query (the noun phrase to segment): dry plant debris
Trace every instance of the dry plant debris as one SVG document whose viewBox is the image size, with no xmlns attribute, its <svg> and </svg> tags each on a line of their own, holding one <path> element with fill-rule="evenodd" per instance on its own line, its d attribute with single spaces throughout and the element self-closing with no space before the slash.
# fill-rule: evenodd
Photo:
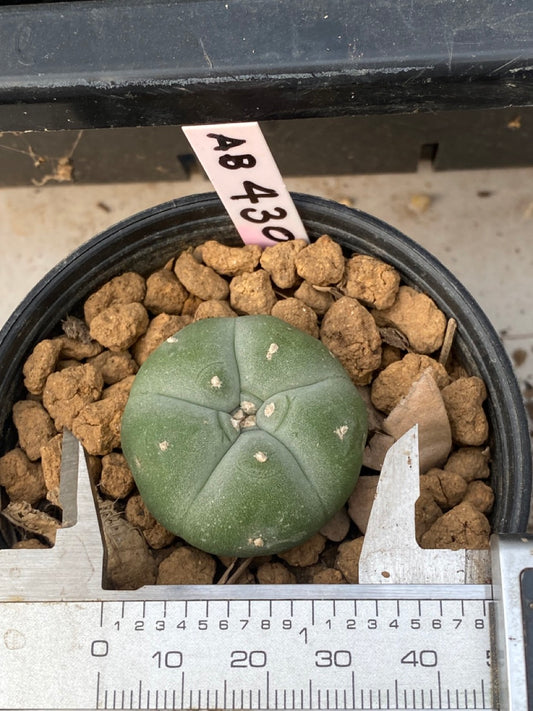
<svg viewBox="0 0 533 711">
<path fill-rule="evenodd" d="M 415 422 L 419 423 L 421 452 L 421 494 L 415 510 L 418 542 L 426 547 L 488 547 L 490 528 L 488 519 L 495 496 L 488 482 L 490 474 L 489 428 L 483 405 L 487 392 L 481 379 L 468 375 L 454 359 L 451 328 L 446 316 L 428 296 L 403 283 L 397 270 L 372 256 L 357 254 L 346 257 L 338 244 L 325 234 L 310 245 L 298 240 L 263 249 L 254 246 L 232 247 L 210 240 L 195 249 L 187 249 L 147 277 L 131 272 L 118 275 L 90 296 L 82 306 L 84 320 L 68 315 L 63 322 L 64 334 L 38 342 L 22 368 L 28 396 L 13 405 L 13 418 L 19 439 L 17 447 L 0 457 L 0 483 L 9 502 L 1 515 L 14 527 L 14 547 L 52 546 L 60 515 L 58 499 L 62 427 L 70 427 L 87 450 L 90 473 L 97 488 L 108 556 L 107 583 L 119 588 L 133 588 L 144 584 L 273 583 L 357 583 L 358 561 L 383 459 L 389 446 Z M 120 421 L 136 371 L 157 346 L 181 328 L 198 319 L 268 312 L 321 339 L 344 365 L 367 404 L 370 425 L 362 475 L 348 503 L 321 532 L 302 545 L 278 555 L 241 561 L 215 558 L 188 545 L 164 529 L 150 514 L 137 491 L 120 448 Z"/>
</svg>

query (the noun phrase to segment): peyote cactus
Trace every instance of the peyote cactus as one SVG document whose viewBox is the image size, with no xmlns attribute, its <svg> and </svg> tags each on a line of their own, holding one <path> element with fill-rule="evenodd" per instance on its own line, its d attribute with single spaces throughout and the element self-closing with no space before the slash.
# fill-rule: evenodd
<svg viewBox="0 0 533 711">
<path fill-rule="evenodd" d="M 357 482 L 367 432 L 366 413 L 363 402 L 342 366 L 320 341 L 272 316 L 205 319 L 187 326 L 163 343 L 144 363 L 136 377 L 122 421 L 122 446 L 145 504 L 161 524 L 191 544 L 210 553 L 243 557 L 280 552 L 304 541 L 322 527 L 345 502 Z"/>
</svg>

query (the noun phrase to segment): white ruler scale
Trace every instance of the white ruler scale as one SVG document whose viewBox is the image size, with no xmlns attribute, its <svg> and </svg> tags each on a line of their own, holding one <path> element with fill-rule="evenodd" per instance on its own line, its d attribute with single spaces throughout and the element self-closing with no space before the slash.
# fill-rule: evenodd
<svg viewBox="0 0 533 711">
<path fill-rule="evenodd" d="M 516 608 L 516 590 L 524 557 L 531 557 L 532 543 L 519 539 L 495 539 L 493 566 L 498 568 L 499 584 L 398 584 L 405 566 L 389 567 L 389 584 L 286 586 L 152 586 L 133 591 L 102 590 L 101 583 L 103 550 L 84 455 L 76 439 L 65 433 L 61 487 L 67 521 L 74 525 L 59 530 L 56 546 L 48 551 L 8 550 L 0 552 L 0 709 L 429 709 L 526 709 L 526 663 L 520 599 Z M 400 439 L 383 465 L 382 482 L 395 478 L 404 486 L 405 478 L 397 467 L 412 473 L 416 430 Z M 462 552 L 465 581 L 469 573 L 469 558 Z M 494 645 L 494 633 L 500 633 L 500 645 Z"/>
<path fill-rule="evenodd" d="M 454 599 L 337 597 L 337 591 L 327 599 L 310 598 L 214 599 L 175 601 L 122 600 L 98 602 L 11 603 L 9 628 L 5 629 L 4 611 L 0 702 L 3 709 L 170 709 L 496 709 L 491 678 L 489 603 L 485 598 Z"/>
</svg>

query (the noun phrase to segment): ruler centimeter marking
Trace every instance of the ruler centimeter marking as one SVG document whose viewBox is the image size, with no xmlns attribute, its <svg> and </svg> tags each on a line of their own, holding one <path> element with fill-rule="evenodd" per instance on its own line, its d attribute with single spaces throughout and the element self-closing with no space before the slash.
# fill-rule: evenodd
<svg viewBox="0 0 533 711">
<path fill-rule="evenodd" d="M 490 601 L 483 599 L 336 598 L 308 598 L 176 600 L 112 600 L 97 602 L 0 603 L 0 709 L 229 709 L 272 710 L 306 709 L 316 711 L 394 709 L 495 709 L 491 676 Z"/>
</svg>

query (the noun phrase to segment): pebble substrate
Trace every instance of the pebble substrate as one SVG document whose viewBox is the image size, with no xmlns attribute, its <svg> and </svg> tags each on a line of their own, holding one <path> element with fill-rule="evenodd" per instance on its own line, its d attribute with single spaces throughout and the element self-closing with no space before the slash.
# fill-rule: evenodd
<svg viewBox="0 0 533 711">
<path fill-rule="evenodd" d="M 368 405 L 370 428 L 362 476 L 347 504 L 322 531 L 302 545 L 278 555 L 253 559 L 232 583 L 357 583 L 359 555 L 383 456 L 389 445 L 409 428 L 413 403 L 422 417 L 430 410 L 435 419 L 421 437 L 422 458 L 421 493 L 415 512 L 418 543 L 427 548 L 488 548 L 493 491 L 487 482 L 490 476 L 489 425 L 482 405 L 487 396 L 483 381 L 467 373 L 447 352 L 448 319 L 428 296 L 403 283 L 396 269 L 373 257 L 355 253 L 346 259 L 337 243 L 325 234 L 309 246 L 299 239 L 262 249 L 257 246 L 229 247 L 212 240 L 183 252 L 146 278 L 135 272 L 121 273 L 84 301 L 84 320 L 66 315 L 63 335 L 38 342 L 23 368 L 27 396 L 13 405 L 13 419 L 19 438 L 17 446 L 0 458 L 0 483 L 8 499 L 2 526 L 16 549 L 52 546 L 61 515 L 58 497 L 62 431 L 67 426 L 84 445 L 98 494 L 108 554 L 107 584 L 117 588 L 135 588 L 145 584 L 207 584 L 227 579 L 235 561 L 213 557 L 186 544 L 164 529 L 145 508 L 120 448 L 120 421 L 136 371 L 156 347 L 186 325 L 201 318 L 269 313 L 321 339 L 347 370 Z"/>
</svg>

